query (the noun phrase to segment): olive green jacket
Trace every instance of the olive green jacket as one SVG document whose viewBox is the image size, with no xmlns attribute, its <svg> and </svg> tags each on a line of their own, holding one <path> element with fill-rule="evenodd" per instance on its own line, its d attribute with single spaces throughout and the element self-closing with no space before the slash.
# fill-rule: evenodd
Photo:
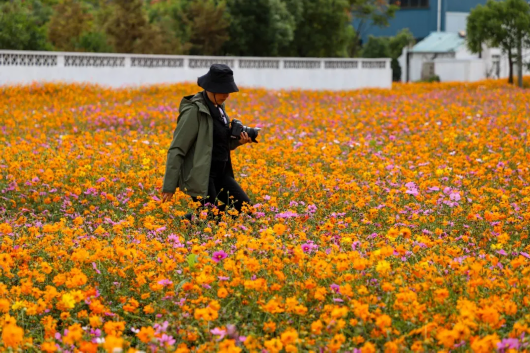
<svg viewBox="0 0 530 353">
<path fill-rule="evenodd" d="M 162 191 L 166 193 L 174 193 L 178 188 L 185 193 L 193 197 L 199 196 L 207 197 L 209 177 L 211 163 L 213 143 L 213 120 L 202 93 L 183 97 L 180 104 L 177 124 L 167 156 L 166 167 Z M 229 149 L 234 150 L 239 144 L 238 139 L 231 139 Z M 233 176 L 230 160 L 228 172 Z M 222 106 L 224 111 L 224 103 Z"/>
</svg>

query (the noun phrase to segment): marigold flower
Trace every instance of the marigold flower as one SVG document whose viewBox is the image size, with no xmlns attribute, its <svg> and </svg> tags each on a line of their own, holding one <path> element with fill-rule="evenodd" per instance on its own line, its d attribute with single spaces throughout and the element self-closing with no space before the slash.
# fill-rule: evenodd
<svg viewBox="0 0 530 353">
<path fill-rule="evenodd" d="M 6 347 L 17 348 L 22 342 L 24 335 L 24 330 L 20 327 L 13 323 L 4 326 L 2 330 L 2 339 L 3 343 Z"/>
<path fill-rule="evenodd" d="M 273 339 L 265 341 L 264 344 L 265 347 L 269 352 L 274 353 L 278 353 L 283 349 L 283 345 L 279 338 L 273 338 Z"/>
<path fill-rule="evenodd" d="M 123 338 L 114 336 L 115 335 L 109 335 L 105 337 L 105 341 L 103 345 L 105 350 L 109 353 L 113 353 L 117 349 L 122 349 L 123 347 Z"/>
<path fill-rule="evenodd" d="M 138 333 L 136 335 L 141 341 L 145 343 L 150 343 L 148 342 L 152 341 L 155 336 L 155 332 L 153 328 L 151 327 L 142 327 Z"/>
</svg>

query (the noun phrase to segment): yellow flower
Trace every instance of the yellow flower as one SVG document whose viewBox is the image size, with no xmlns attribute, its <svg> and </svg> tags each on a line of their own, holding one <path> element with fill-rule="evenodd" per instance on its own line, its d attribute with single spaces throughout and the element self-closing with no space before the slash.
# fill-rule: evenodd
<svg viewBox="0 0 530 353">
<path fill-rule="evenodd" d="M 75 299 L 73 295 L 69 293 L 66 293 L 62 295 L 61 300 L 63 305 L 66 309 L 70 309 L 74 308 L 76 303 Z"/>
<path fill-rule="evenodd" d="M 18 301 L 14 303 L 11 307 L 11 309 L 15 311 L 21 308 L 25 308 L 25 306 L 24 302 L 20 301 Z"/>
<path fill-rule="evenodd" d="M 376 266 L 376 271 L 380 274 L 384 274 L 388 273 L 391 269 L 391 266 L 389 262 L 385 260 L 379 260 Z"/>
</svg>

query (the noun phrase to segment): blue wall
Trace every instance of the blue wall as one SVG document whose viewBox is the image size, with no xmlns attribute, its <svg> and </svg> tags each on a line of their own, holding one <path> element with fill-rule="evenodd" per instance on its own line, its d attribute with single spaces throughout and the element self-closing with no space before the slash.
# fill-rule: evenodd
<svg viewBox="0 0 530 353">
<path fill-rule="evenodd" d="M 394 18 L 390 20 L 390 27 L 381 28 L 373 26 L 366 30 L 362 37 L 363 43 L 366 43 L 369 35 L 380 36 L 395 36 L 402 28 L 409 28 L 416 39 L 423 39 L 432 32 L 437 30 L 437 0 L 429 0 L 429 8 L 415 9 L 408 9 L 398 10 Z M 468 12 L 479 4 L 485 4 L 487 0 L 442 0 L 441 6 L 442 10 L 441 17 L 441 30 L 445 31 L 445 12 Z M 357 24 L 354 20 L 354 27 L 357 28 Z"/>
</svg>

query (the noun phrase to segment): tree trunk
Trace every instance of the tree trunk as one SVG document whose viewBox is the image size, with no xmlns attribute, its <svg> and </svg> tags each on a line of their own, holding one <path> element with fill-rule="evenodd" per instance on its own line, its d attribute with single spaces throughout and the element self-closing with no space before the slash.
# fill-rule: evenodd
<svg viewBox="0 0 530 353">
<path fill-rule="evenodd" d="M 513 62 L 512 53 L 511 49 L 508 49 L 508 53 L 509 69 L 509 75 L 508 82 L 509 84 L 513 84 Z"/>
<path fill-rule="evenodd" d="M 349 52 L 350 57 L 356 57 L 360 47 L 360 45 L 359 43 L 361 38 L 359 33 L 356 29 L 355 33 L 354 42 L 351 48 L 350 49 L 350 54 Z"/>
<path fill-rule="evenodd" d="M 522 40 L 520 34 L 517 39 L 517 69 L 518 81 L 518 85 L 521 89 L 523 86 L 523 73 L 522 52 Z"/>
</svg>

